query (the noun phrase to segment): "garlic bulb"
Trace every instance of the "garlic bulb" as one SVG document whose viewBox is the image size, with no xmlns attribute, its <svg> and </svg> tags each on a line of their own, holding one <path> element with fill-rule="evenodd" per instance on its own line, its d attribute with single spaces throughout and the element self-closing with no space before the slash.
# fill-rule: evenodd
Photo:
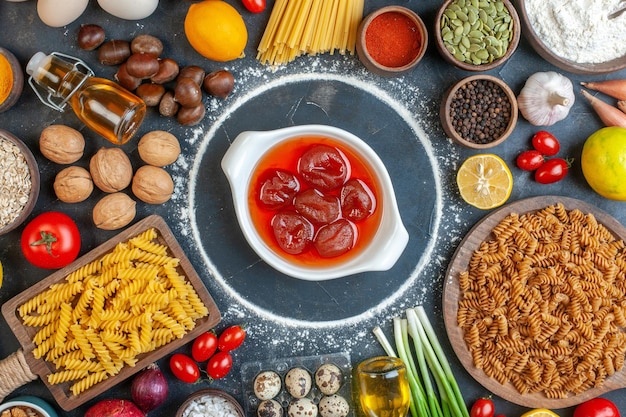
<svg viewBox="0 0 626 417">
<path fill-rule="evenodd" d="M 538 72 L 532 75 L 528 78 L 517 99 L 519 109 L 525 119 L 535 126 L 549 126 L 565 118 L 568 114 L 575 100 L 572 82 L 566 77 L 554 71 Z"/>
</svg>

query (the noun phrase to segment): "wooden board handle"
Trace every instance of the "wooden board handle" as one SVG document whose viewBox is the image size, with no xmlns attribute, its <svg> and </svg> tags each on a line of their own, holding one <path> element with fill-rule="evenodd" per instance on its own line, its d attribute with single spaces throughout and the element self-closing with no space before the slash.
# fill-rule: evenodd
<svg viewBox="0 0 626 417">
<path fill-rule="evenodd" d="M 37 375 L 32 373 L 27 363 L 22 348 L 17 351 L 0 362 L 0 402 L 2 402 L 6 396 L 16 389 L 29 382 L 37 379 Z"/>
</svg>

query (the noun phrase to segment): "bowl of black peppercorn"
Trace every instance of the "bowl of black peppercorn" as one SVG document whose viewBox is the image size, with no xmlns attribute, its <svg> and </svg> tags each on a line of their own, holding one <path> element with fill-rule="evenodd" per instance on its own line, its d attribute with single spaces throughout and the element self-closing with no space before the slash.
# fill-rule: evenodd
<svg viewBox="0 0 626 417">
<path fill-rule="evenodd" d="M 447 135 L 456 142 L 464 146 L 475 149 L 484 149 L 494 147 L 506 140 L 514 130 L 518 117 L 518 107 L 515 95 L 509 86 L 502 80 L 494 76 L 482 74 L 470 76 L 460 80 L 447 90 L 441 103 L 440 110 L 440 116 L 443 128 Z"/>
</svg>

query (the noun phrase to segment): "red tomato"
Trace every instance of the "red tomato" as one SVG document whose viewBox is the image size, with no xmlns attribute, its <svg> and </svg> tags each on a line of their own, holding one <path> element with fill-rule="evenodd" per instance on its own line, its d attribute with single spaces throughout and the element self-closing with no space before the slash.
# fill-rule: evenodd
<svg viewBox="0 0 626 417">
<path fill-rule="evenodd" d="M 342 186 L 349 177 L 351 172 L 351 168 L 345 155 L 336 148 L 325 145 L 315 145 L 304 153 L 301 157 L 298 166 L 298 170 L 304 181 L 310 186 L 324 192 L 330 191 Z"/>
<path fill-rule="evenodd" d="M 35 266 L 48 269 L 57 269 L 66 266 L 76 259 L 80 250 L 81 241 L 78 227 L 71 217 L 61 212 L 45 212 L 34 218 L 25 228 L 21 236 L 21 249 L 26 259 Z"/>
<path fill-rule="evenodd" d="M 546 184 L 553 183 L 559 181 L 564 178 L 568 171 L 570 166 L 570 162 L 565 160 L 561 158 L 553 158 L 548 160 L 538 168 L 535 172 L 535 180 L 542 184 Z"/>
<path fill-rule="evenodd" d="M 528 150 L 523 152 L 517 157 L 516 162 L 517 165 L 520 169 L 528 171 L 533 171 L 540 167 L 544 163 L 545 159 L 543 154 L 537 150 Z"/>
<path fill-rule="evenodd" d="M 225 377 L 230 371 L 232 367 L 232 357 L 229 352 L 219 351 L 209 359 L 207 366 L 207 372 L 209 376 L 213 379 L 219 379 Z"/>
<path fill-rule="evenodd" d="M 292 173 L 282 170 L 270 170 L 263 177 L 262 183 L 259 192 L 259 199 L 263 206 L 272 210 L 278 210 L 291 205 L 296 194 L 300 189 L 300 184 L 297 178 Z"/>
<path fill-rule="evenodd" d="M 343 218 L 320 228 L 314 240 L 314 245 L 320 256 L 327 258 L 339 256 L 353 248 L 356 241 L 356 228 L 353 223 Z"/>
<path fill-rule="evenodd" d="M 479 398 L 472 406 L 470 412 L 470 417 L 494 417 L 495 407 L 492 400 L 488 398 Z"/>
<path fill-rule="evenodd" d="M 242 0 L 243 5 L 247 8 L 246 9 L 253 13 L 259 13 L 265 10 L 266 6 L 266 0 Z"/>
<path fill-rule="evenodd" d="M 214 332 L 210 331 L 202 334 L 195 339 L 192 346 L 192 356 L 194 360 L 198 362 L 202 362 L 206 361 L 216 352 L 217 348 L 217 337 Z"/>
<path fill-rule="evenodd" d="M 554 156 L 559 152 L 560 148 L 560 144 L 558 140 L 549 132 L 541 130 L 535 133 L 531 140 L 534 149 L 540 152 L 546 156 Z"/>
<path fill-rule="evenodd" d="M 171 356 L 170 361 L 170 368 L 173 374 L 180 380 L 187 383 L 194 383 L 198 381 L 200 377 L 200 372 L 198 367 L 196 363 L 188 356 L 180 353 L 176 353 Z"/>
<path fill-rule="evenodd" d="M 325 224 L 330 223 L 338 219 L 341 213 L 341 209 L 339 200 L 336 196 L 328 194 L 323 194 L 315 189 L 311 188 L 297 194 L 294 201 L 294 206 L 296 210 L 314 224 Z"/>
<path fill-rule="evenodd" d="M 238 325 L 234 325 L 225 329 L 220 335 L 218 341 L 218 347 L 220 351 L 225 352 L 229 352 L 238 348 L 243 342 L 246 336 L 245 330 L 242 326 Z"/>
<path fill-rule="evenodd" d="M 295 255 L 302 253 L 308 248 L 312 241 L 314 233 L 313 225 L 303 216 L 293 211 L 278 212 L 272 219 L 271 224 L 276 241 L 281 248 L 287 253 Z"/>
<path fill-rule="evenodd" d="M 350 179 L 344 186 L 341 191 L 340 196 L 342 213 L 344 217 L 352 221 L 360 221 L 365 219 L 371 215 L 374 212 L 376 204 L 376 200 L 373 193 L 367 185 L 362 181 L 358 179 Z"/>
<path fill-rule="evenodd" d="M 573 417 L 620 417 L 619 410 L 613 402 L 604 398 L 598 397 L 579 404 L 574 410 Z"/>
</svg>

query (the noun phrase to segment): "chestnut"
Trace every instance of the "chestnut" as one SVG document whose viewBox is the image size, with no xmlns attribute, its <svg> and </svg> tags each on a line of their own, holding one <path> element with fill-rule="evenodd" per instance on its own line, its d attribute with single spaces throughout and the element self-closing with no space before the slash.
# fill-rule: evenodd
<svg viewBox="0 0 626 417">
<path fill-rule="evenodd" d="M 198 85 L 202 85 L 205 75 L 205 70 L 198 66 L 194 65 L 190 65 L 182 68 L 179 73 L 179 77 L 185 77 L 192 78 Z"/>
<path fill-rule="evenodd" d="M 125 62 L 127 69 L 127 71 L 130 75 L 140 79 L 146 79 L 155 75 L 159 69 L 159 62 L 157 58 L 151 55 L 143 53 L 132 53 Z"/>
<path fill-rule="evenodd" d="M 166 91 L 164 86 L 159 84 L 151 83 L 143 83 L 137 87 L 135 91 L 136 95 L 144 101 L 147 106 L 152 107 L 159 105 L 160 102 Z"/>
<path fill-rule="evenodd" d="M 121 86 L 131 91 L 135 90 L 141 83 L 142 81 L 141 79 L 133 76 L 128 73 L 126 63 L 122 63 L 119 67 L 114 77 Z"/>
<path fill-rule="evenodd" d="M 200 85 L 191 78 L 185 77 L 178 77 L 176 83 L 174 90 L 174 98 L 182 107 L 192 107 L 196 106 L 202 102 L 202 93 Z"/>
<path fill-rule="evenodd" d="M 234 77 L 232 73 L 226 70 L 218 70 L 208 74 L 205 78 L 202 85 L 204 90 L 211 95 L 222 98 L 227 98 L 234 88 Z"/>
<path fill-rule="evenodd" d="M 155 57 L 156 58 L 160 57 L 163 51 L 163 45 L 161 41 L 157 38 L 151 35 L 147 34 L 140 34 L 135 37 L 131 42 L 130 46 L 131 52 L 136 54 L 141 53 L 147 54 Z"/>
<path fill-rule="evenodd" d="M 193 126 L 199 124 L 204 117 L 206 112 L 206 110 L 202 102 L 196 106 L 192 107 L 181 107 L 177 114 L 177 119 L 180 124 L 186 126 Z"/>
<path fill-rule="evenodd" d="M 98 58 L 101 64 L 106 65 L 119 65 L 126 61 L 131 54 L 129 42 L 124 40 L 111 40 L 103 43 L 98 49 Z"/>
<path fill-rule="evenodd" d="M 104 42 L 105 38 L 105 33 L 104 29 L 100 26 L 95 24 L 84 24 L 79 28 L 77 39 L 78 45 L 81 49 L 89 51 L 94 50 L 100 46 Z"/>
<path fill-rule="evenodd" d="M 159 60 L 159 69 L 157 73 L 153 75 L 150 79 L 153 83 L 162 84 L 166 83 L 173 80 L 178 76 L 179 72 L 179 67 L 178 63 L 174 60 L 170 58 L 164 58 Z"/>
<path fill-rule="evenodd" d="M 175 116 L 178 111 L 181 105 L 175 101 L 173 92 L 169 91 L 166 91 L 160 101 L 159 106 L 159 113 L 163 116 L 167 117 L 171 117 Z"/>
</svg>

